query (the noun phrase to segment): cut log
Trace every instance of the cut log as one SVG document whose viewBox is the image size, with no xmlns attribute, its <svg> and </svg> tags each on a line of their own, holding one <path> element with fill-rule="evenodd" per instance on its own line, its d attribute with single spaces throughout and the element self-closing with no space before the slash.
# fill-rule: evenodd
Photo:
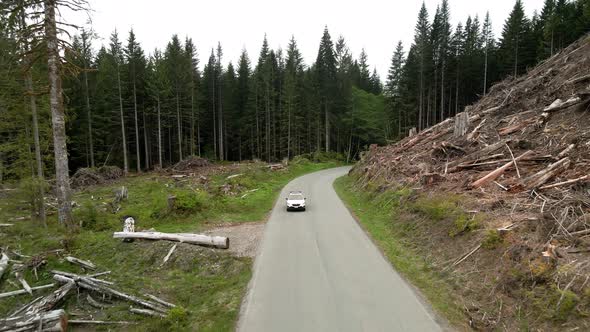
<svg viewBox="0 0 590 332">
<path fill-rule="evenodd" d="M 534 189 L 539 187 L 555 176 L 566 170 L 569 166 L 571 162 L 569 158 L 566 157 L 550 165 L 545 169 L 538 172 L 524 179 L 520 183 L 515 186 L 515 188 L 523 188 L 527 190 Z"/>
<path fill-rule="evenodd" d="M 76 288 L 75 283 L 69 282 L 63 285 L 59 288 L 53 292 L 44 297 L 39 301 L 34 303 L 27 308 L 24 312 L 25 315 L 30 315 L 47 311 L 51 310 L 64 298 L 65 298 L 70 291 Z"/>
<path fill-rule="evenodd" d="M 0 279 L 1 279 L 5 271 L 7 270 L 8 266 L 9 259 L 7 255 L 3 253 L 2 253 L 0 257 Z"/>
<path fill-rule="evenodd" d="M 495 180 L 496 179 L 501 175 L 517 161 L 521 159 L 532 152 L 533 151 L 529 150 L 497 169 L 487 174 L 487 175 L 480 179 L 472 183 L 471 186 L 473 188 L 477 188 Z"/>
<path fill-rule="evenodd" d="M 80 275 L 73 273 L 56 270 L 51 270 L 50 273 L 55 274 L 57 274 L 72 278 L 76 281 L 82 279 L 87 279 L 94 282 L 103 284 L 108 285 L 114 285 L 114 283 L 112 282 L 94 278 L 94 277 Z"/>
<path fill-rule="evenodd" d="M 31 295 L 32 295 L 32 289 L 22 275 L 23 274 L 19 271 L 15 271 L 14 274 L 15 277 L 18 282 L 22 285 L 24 290 Z"/>
<path fill-rule="evenodd" d="M 165 301 L 153 295 L 149 294 L 145 294 L 145 296 L 158 303 L 163 305 L 163 306 L 171 308 L 175 308 L 177 306 L 173 304 Z"/>
<path fill-rule="evenodd" d="M 92 262 L 84 260 L 79 259 L 71 256 L 67 256 L 66 258 L 65 256 L 65 260 L 71 263 L 79 265 L 87 269 L 94 270 L 96 269 L 96 267 Z"/>
<path fill-rule="evenodd" d="M 553 188 L 566 185 L 573 184 L 587 179 L 590 177 L 589 175 L 585 175 L 583 176 L 578 178 L 565 181 L 552 184 L 543 186 L 540 187 L 541 190 Z"/>
<path fill-rule="evenodd" d="M 175 241 L 180 242 L 214 247 L 222 249 L 226 249 L 229 248 L 229 238 L 218 236 L 210 236 L 199 234 L 179 233 L 181 234 L 154 232 L 136 232 L 132 233 L 120 232 L 115 232 L 113 236 L 115 238 L 119 238 L 126 239 L 124 238 L 138 239 L 161 240 Z"/>
<path fill-rule="evenodd" d="M 130 311 L 133 313 L 150 316 L 161 317 L 163 318 L 167 316 L 162 313 L 158 312 L 152 310 L 135 308 L 130 308 Z"/>
<path fill-rule="evenodd" d="M 32 332 L 36 331 L 57 332 L 65 332 L 67 329 L 68 321 L 67 316 L 65 311 L 60 309 L 31 315 L 26 315 L 8 318 L 4 319 L 0 319 L 0 332 L 16 331 L 21 332 Z"/>
<path fill-rule="evenodd" d="M 0 293 L 0 299 L 18 295 L 27 294 L 29 293 L 26 290 L 22 289 L 20 290 L 12 291 L 4 293 Z M 49 284 L 35 287 L 31 287 L 32 292 L 33 291 L 45 289 L 54 287 L 56 285 L 52 283 L 53 284 Z"/>
<path fill-rule="evenodd" d="M 564 102 L 560 99 L 555 100 L 552 104 L 544 109 L 544 112 L 553 112 L 561 110 L 570 107 L 579 103 L 582 101 L 580 97 L 573 97 Z"/>
<path fill-rule="evenodd" d="M 469 127 L 469 114 L 468 109 L 467 107 L 465 111 L 460 113 L 455 116 L 454 129 L 453 136 L 456 138 L 462 137 L 466 134 Z"/>
<path fill-rule="evenodd" d="M 481 149 L 479 149 L 466 156 L 460 160 L 455 161 L 449 164 L 449 168 L 453 168 L 459 164 L 463 164 L 476 161 L 483 157 L 487 156 L 499 149 L 503 147 L 512 140 L 507 139 L 506 140 L 502 140 L 495 143 L 487 146 Z"/>
<path fill-rule="evenodd" d="M 537 122 L 539 120 L 536 118 L 531 118 L 533 119 L 526 120 L 516 124 L 505 127 L 498 129 L 498 135 L 503 136 L 511 134 L 520 130 L 527 127 L 528 126 Z"/>
<path fill-rule="evenodd" d="M 241 173 L 237 174 L 231 175 L 227 177 L 226 176 L 226 180 L 227 180 L 238 177 L 244 175 Z"/>
<path fill-rule="evenodd" d="M 157 311 L 166 312 L 158 304 L 148 301 L 142 299 L 132 295 L 126 294 L 117 290 L 110 288 L 100 284 L 95 283 L 85 278 L 76 281 L 72 278 L 70 278 L 60 275 L 54 275 L 54 280 L 64 283 L 76 282 L 79 287 L 99 293 L 115 297 L 129 301 Z"/>
</svg>

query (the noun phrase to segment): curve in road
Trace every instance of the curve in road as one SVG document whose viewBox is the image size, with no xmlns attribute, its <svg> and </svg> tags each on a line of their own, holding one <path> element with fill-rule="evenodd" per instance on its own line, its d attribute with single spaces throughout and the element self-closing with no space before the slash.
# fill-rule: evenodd
<svg viewBox="0 0 590 332">
<path fill-rule="evenodd" d="M 333 189 L 333 181 L 348 172 L 349 166 L 321 171 L 303 176 L 292 181 L 283 190 L 270 216 L 260 250 L 254 266 L 254 273 L 238 324 L 238 332 L 291 331 L 440 331 L 441 327 L 435 320 L 429 309 L 384 258 L 353 218 Z M 290 190 L 302 190 L 306 193 L 308 209 L 304 212 L 287 212 L 285 208 L 285 197 Z"/>
</svg>

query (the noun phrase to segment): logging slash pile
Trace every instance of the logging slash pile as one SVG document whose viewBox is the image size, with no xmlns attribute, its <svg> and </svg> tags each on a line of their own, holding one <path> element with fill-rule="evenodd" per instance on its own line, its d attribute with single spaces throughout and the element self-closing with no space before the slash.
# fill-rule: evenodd
<svg viewBox="0 0 590 332">
<path fill-rule="evenodd" d="M 487 262 L 497 273 L 500 284 L 493 289 L 495 293 L 503 289 L 515 306 L 522 298 L 514 294 L 513 289 L 542 284 L 549 285 L 561 294 L 553 304 L 548 299 L 546 304 L 559 313 L 569 295 L 575 298 L 573 311 L 587 312 L 590 297 L 590 37 L 588 35 L 520 77 L 510 78 L 497 84 L 480 101 L 453 117 L 420 132 L 391 145 L 379 147 L 373 145 L 351 172 L 360 187 L 385 189 L 410 188 L 420 195 L 460 195 L 466 212 L 485 215 L 485 227 L 499 234 L 505 246 L 492 258 L 486 258 L 480 249 L 482 236 L 477 237 L 470 243 L 457 244 L 458 240 L 439 240 L 455 249 L 443 248 L 436 251 L 442 258 L 461 263 L 470 260 Z M 495 327 L 500 319 L 489 315 L 480 322 L 486 328 Z M 476 264 L 463 268 L 481 274 L 481 267 Z M 524 276 L 508 273 L 515 269 L 521 271 Z"/>
<path fill-rule="evenodd" d="M 119 167 L 113 166 L 103 166 L 96 168 L 81 168 L 77 170 L 71 178 L 71 184 L 74 189 L 83 188 L 90 186 L 100 185 L 110 183 L 119 178 L 123 176 L 123 171 Z"/>
</svg>

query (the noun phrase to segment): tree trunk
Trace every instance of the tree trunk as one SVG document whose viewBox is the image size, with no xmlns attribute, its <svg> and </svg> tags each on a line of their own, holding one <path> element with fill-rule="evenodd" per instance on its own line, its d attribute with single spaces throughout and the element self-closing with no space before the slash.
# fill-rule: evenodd
<svg viewBox="0 0 590 332">
<path fill-rule="evenodd" d="M 41 331 L 64 332 L 67 330 L 67 313 L 63 309 L 36 314 L 13 317 L 0 320 L 0 331 L 11 331 L 28 332 Z"/>
<path fill-rule="evenodd" d="M 56 194 L 58 202 L 58 219 L 60 223 L 65 225 L 69 228 L 74 228 L 75 224 L 71 212 L 71 194 L 66 139 L 65 120 L 65 116 L 63 107 L 62 84 L 60 74 L 60 64 L 57 31 L 55 14 L 56 6 L 56 0 L 44 0 L 45 18 L 45 30 L 47 46 L 49 89 L 50 106 L 52 117 L 52 122 L 56 176 Z"/>
<path fill-rule="evenodd" d="M 326 100 L 324 107 L 325 107 L 324 111 L 325 115 L 325 151 L 328 152 L 329 152 L 330 146 L 330 139 L 329 134 L 330 128 L 329 123 L 328 104 Z"/>
<path fill-rule="evenodd" d="M 221 98 L 222 94 L 221 93 L 221 86 L 222 85 L 218 84 L 219 90 L 218 94 L 218 98 L 219 102 L 218 103 L 219 107 L 218 116 L 218 124 L 219 146 L 219 160 L 223 161 L 224 159 L 224 132 L 223 127 L 224 123 L 223 118 L 223 106 Z"/>
<path fill-rule="evenodd" d="M 36 98 L 32 81 L 32 75 L 29 68 L 25 73 L 25 83 L 27 91 L 29 95 L 32 120 L 34 143 L 37 173 L 37 177 L 40 183 L 38 183 L 39 199 L 38 210 L 39 218 L 43 226 L 47 228 L 44 195 L 44 190 L 43 186 L 44 184 L 43 163 L 41 155 L 38 121 Z M 28 62 L 26 66 L 30 66 Z"/>
<path fill-rule="evenodd" d="M 149 158 L 149 148 L 147 131 L 148 131 L 146 119 L 145 114 L 145 107 L 142 112 L 143 127 L 144 145 L 144 151 L 145 157 L 144 155 L 145 163 L 145 168 L 149 170 L 150 165 Z"/>
<path fill-rule="evenodd" d="M 180 109 L 180 99 L 178 90 L 176 94 L 177 122 L 178 139 L 179 153 L 179 160 L 181 161 L 183 160 L 182 145 L 182 130 L 181 123 L 182 121 Z"/>
<path fill-rule="evenodd" d="M 90 103 L 89 89 L 88 78 L 88 71 L 86 59 L 84 56 L 84 69 L 83 67 L 84 79 L 85 97 L 87 116 L 87 123 L 89 142 L 90 167 L 95 168 L 94 151 L 93 139 L 92 128 L 92 113 Z M 86 52 L 87 47 L 86 42 L 86 37 L 82 38 L 84 52 Z"/>
<path fill-rule="evenodd" d="M 135 129 L 136 147 L 137 169 L 137 173 L 141 172 L 140 149 L 139 127 L 138 126 L 138 118 L 137 103 L 136 92 L 135 71 L 133 74 L 133 89 L 134 109 Z"/>
<path fill-rule="evenodd" d="M 195 137 L 195 128 L 194 124 L 195 120 L 194 101 L 194 92 L 192 86 L 191 88 L 191 107 L 190 128 L 190 154 L 192 157 L 195 153 L 194 149 L 195 147 L 194 141 Z M 192 78 L 191 76 L 191 80 L 192 82 Z"/>
<path fill-rule="evenodd" d="M 160 99 L 158 94 L 157 99 L 157 107 L 158 127 L 158 156 L 159 166 L 161 170 L 163 168 L 162 153 L 162 143 L 161 122 L 161 118 Z"/>
<path fill-rule="evenodd" d="M 123 103 L 122 96 L 122 91 L 120 75 L 120 70 L 119 63 L 117 63 L 117 78 L 119 98 L 120 116 L 121 128 L 122 138 L 124 166 L 124 174 L 127 175 L 129 171 L 128 160 L 126 133 L 124 117 Z"/>
</svg>

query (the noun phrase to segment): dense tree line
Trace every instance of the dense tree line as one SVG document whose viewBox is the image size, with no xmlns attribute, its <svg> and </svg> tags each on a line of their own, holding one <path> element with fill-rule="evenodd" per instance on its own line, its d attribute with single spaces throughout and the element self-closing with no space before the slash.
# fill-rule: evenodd
<svg viewBox="0 0 590 332">
<path fill-rule="evenodd" d="M 500 37 L 496 39 L 492 31 L 492 22 L 488 13 L 482 20 L 477 16 L 468 18 L 454 27 L 451 26 L 448 0 L 444 0 L 436 9 L 432 22 L 424 3 L 420 11 L 415 28 L 414 40 L 406 54 L 400 41 L 392 57 L 384 92 L 387 100 L 388 117 L 396 137 L 403 137 L 411 127 L 423 129 L 459 112 L 485 94 L 493 83 L 508 77 L 522 74 L 539 62 L 555 54 L 590 30 L 590 0 L 546 0 L 540 13 L 535 12 L 531 18 L 526 16 L 521 0 L 517 0 L 504 25 Z"/>
<path fill-rule="evenodd" d="M 72 27 L 59 17 L 59 7 L 85 11 L 85 0 L 4 0 L 0 5 L 0 181 L 32 178 L 36 205 L 42 210 L 46 174 L 55 174 L 55 189 L 58 200 L 60 221 L 73 224 L 69 210 L 69 174 L 79 168 L 118 164 L 126 173 L 164 167 L 194 155 L 220 160 L 262 159 L 268 162 L 319 151 L 342 153 L 352 160 L 370 143 L 383 143 L 400 138 L 412 127 L 422 129 L 455 114 L 487 92 L 492 83 L 511 75 L 521 74 L 536 63 L 554 54 L 590 29 L 590 0 L 546 0 L 542 12 L 526 18 L 522 3 L 517 0 L 498 40 L 492 33 L 490 17 L 470 17 L 455 27 L 451 27 L 448 0 L 443 0 L 431 21 L 424 4 L 419 13 L 413 42 L 407 54 L 400 42 L 395 49 L 385 87 L 375 70 L 371 71 L 367 53 L 363 50 L 354 58 L 343 37 L 333 40 L 327 28 L 323 31 L 315 61 L 308 65 L 304 61 L 293 36 L 285 49 L 271 49 L 265 36 L 259 54 L 254 59 L 244 50 L 235 64 L 230 61 L 226 67 L 221 43 L 212 49 L 201 67 L 197 47 L 189 37 L 172 36 L 164 48 L 145 52 L 133 30 L 122 36 L 115 30 L 106 44 L 100 45 L 91 27 L 78 29 L 78 34 L 70 38 L 66 31 Z"/>
</svg>

